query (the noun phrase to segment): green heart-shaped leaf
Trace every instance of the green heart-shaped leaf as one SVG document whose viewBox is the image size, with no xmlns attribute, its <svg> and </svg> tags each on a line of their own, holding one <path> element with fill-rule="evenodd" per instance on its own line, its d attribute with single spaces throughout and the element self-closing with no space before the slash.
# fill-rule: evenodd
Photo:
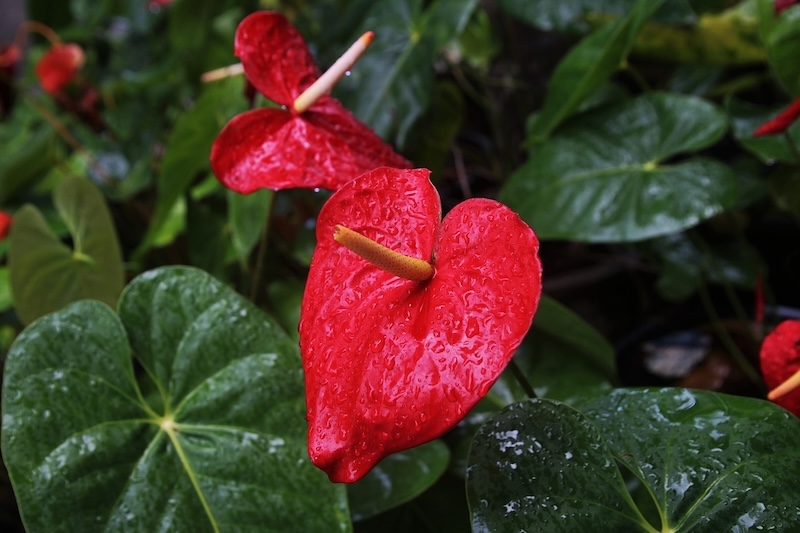
<svg viewBox="0 0 800 533">
<path fill-rule="evenodd" d="M 795 97 L 800 96 L 800 63 L 797 59 L 800 52 L 800 9 L 786 9 L 769 29 L 765 37 L 768 55 L 775 72 L 782 83 L 789 93 Z"/>
<path fill-rule="evenodd" d="M 342 531 L 350 529 L 344 488 L 332 485 L 323 473 L 312 466 L 307 456 L 302 373 L 296 346 L 258 309 L 204 272 L 192 268 L 170 267 L 145 273 L 130 284 L 121 298 L 118 317 L 104 303 L 80 301 L 35 322 L 16 339 L 6 362 L 3 389 L 2 449 L 26 527 L 33 531 L 92 531 L 96 530 L 175 531 Z M 136 372 L 131 354 L 143 371 Z"/>
<path fill-rule="evenodd" d="M 433 485 L 446 470 L 450 456 L 448 447 L 440 440 L 435 440 L 412 449 L 390 455 L 383 460 L 363 478 L 356 483 L 348 486 L 348 493 L 353 521 L 363 520 L 400 505 L 413 499 Z"/>
<path fill-rule="evenodd" d="M 581 412 L 555 401 L 535 400 L 512 405 L 482 427 L 472 446 L 467 484 L 474 531 L 548 530 L 569 525 L 569 529 L 615 531 L 727 531 L 754 528 L 789 530 L 800 525 L 800 509 L 794 488 L 799 460 L 800 419 L 767 401 L 684 389 L 620 390 L 576 403 Z M 643 488 L 638 495 L 629 494 L 625 479 Z M 654 513 L 636 506 L 643 494 Z M 645 515 L 659 523 L 650 524 Z"/>
<path fill-rule="evenodd" d="M 72 247 L 65 245 L 53 232 L 39 211 L 31 205 L 24 206 L 15 214 L 9 240 L 9 274 L 16 311 L 21 321 L 26 324 L 73 301 L 85 298 L 93 298 L 111 305 L 115 303 L 124 285 L 124 273 L 120 248 L 111 215 L 99 190 L 88 180 L 72 175 L 63 177 L 54 191 L 54 201 L 57 211 L 68 227 L 73 243 Z"/>
<path fill-rule="evenodd" d="M 738 195 L 738 183 L 728 166 L 709 159 L 696 158 L 672 165 L 659 164 L 665 159 L 689 150 L 695 150 L 711 145 L 725 133 L 727 126 L 726 116 L 714 106 L 698 98 L 659 93 L 641 96 L 632 100 L 584 114 L 569 122 L 550 141 L 538 146 L 527 162 L 512 176 L 501 191 L 500 199 L 518 212 L 535 229 L 540 239 L 563 238 L 586 241 L 633 241 L 671 233 L 690 227 L 734 205 Z"/>
</svg>

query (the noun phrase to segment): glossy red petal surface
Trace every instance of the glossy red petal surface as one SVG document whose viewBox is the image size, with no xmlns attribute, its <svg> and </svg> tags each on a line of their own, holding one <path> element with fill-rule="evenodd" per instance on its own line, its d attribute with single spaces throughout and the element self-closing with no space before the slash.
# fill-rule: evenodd
<svg viewBox="0 0 800 533">
<path fill-rule="evenodd" d="M 309 422 L 309 455 L 336 482 L 352 482 L 361 478 L 383 457 L 437 438 L 458 423 L 494 383 L 529 329 L 541 293 L 541 266 L 538 256 L 538 242 L 532 230 L 513 212 L 498 202 L 482 199 L 469 200 L 454 208 L 439 225 L 440 200 L 425 170 L 374 169 L 340 188 L 325 205 L 318 218 L 317 241 L 303 301 L 300 329 Z M 404 254 L 428 260 L 435 251 L 435 276 L 423 284 L 401 279 L 379 270 L 333 240 L 333 226 L 340 223 Z"/>
<path fill-rule="evenodd" d="M 247 77 L 260 92 L 276 103 L 289 106 L 299 94 L 315 81 L 321 75 L 303 37 L 281 13 L 267 11 L 259 11 L 248 16 L 239 24 L 235 37 L 234 50 L 236 56 L 240 58 Z"/>
<path fill-rule="evenodd" d="M 44 54 L 35 67 L 36 74 L 43 89 L 50 93 L 58 92 L 71 82 L 84 62 L 84 54 L 82 48 L 75 44 L 56 44 Z"/>
<path fill-rule="evenodd" d="M 0 210 L 0 240 L 5 239 L 11 227 L 13 220 L 12 215 L 6 211 Z"/>
<path fill-rule="evenodd" d="M 219 134 L 212 147 L 211 162 L 214 173 L 225 186 L 238 192 L 246 194 L 261 188 L 281 189 L 288 188 L 322 188 L 334 190 L 366 171 L 382 166 L 411 166 L 366 126 L 355 119 L 339 102 L 325 95 L 311 110 L 300 115 L 273 108 L 258 109 L 235 116 Z"/>
<path fill-rule="evenodd" d="M 760 353 L 760 364 L 764 379 L 768 389 L 772 390 L 800 370 L 800 320 L 788 320 L 779 324 L 763 341 Z M 775 400 L 776 403 L 800 417 L 800 387 Z"/>
</svg>

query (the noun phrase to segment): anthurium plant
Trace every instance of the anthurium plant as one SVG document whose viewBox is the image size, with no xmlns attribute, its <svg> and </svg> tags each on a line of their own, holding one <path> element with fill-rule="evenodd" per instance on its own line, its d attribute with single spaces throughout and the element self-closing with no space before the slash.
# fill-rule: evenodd
<svg viewBox="0 0 800 533">
<path fill-rule="evenodd" d="M 23 18 L 0 41 L 0 342 L 2 377 L 0 531 L 296 531 L 301 532 L 718 531 L 800 531 L 800 93 L 800 3 L 789 1 L 384 0 L 324 1 L 189 0 L 49 3 L 19 0 Z"/>
</svg>

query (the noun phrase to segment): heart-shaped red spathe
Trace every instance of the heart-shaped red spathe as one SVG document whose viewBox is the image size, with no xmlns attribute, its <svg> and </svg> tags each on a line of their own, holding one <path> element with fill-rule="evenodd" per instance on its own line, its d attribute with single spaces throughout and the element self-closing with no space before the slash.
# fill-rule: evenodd
<svg viewBox="0 0 800 533">
<path fill-rule="evenodd" d="M 536 235 L 514 212 L 494 200 L 470 199 L 455 207 L 441 222 L 440 200 L 426 169 L 402 170 L 379 167 L 340 187 L 323 207 L 318 218 L 317 239 L 302 306 L 300 326 L 301 349 L 305 374 L 309 429 L 308 448 L 313 462 L 335 482 L 355 482 L 384 457 L 439 437 L 459 422 L 495 382 L 529 329 L 541 294 L 541 266 Z M 335 225 L 342 225 L 400 253 L 433 262 L 436 274 L 426 282 L 414 282 L 386 273 L 333 240 Z"/>
<path fill-rule="evenodd" d="M 306 111 L 298 114 L 292 110 L 293 101 L 321 75 L 302 36 L 282 14 L 268 11 L 251 14 L 240 23 L 235 38 L 235 53 L 240 58 L 247 78 L 265 96 L 286 109 L 264 108 L 245 112 L 233 118 L 220 133 L 212 146 L 211 162 L 215 175 L 227 188 L 246 194 L 262 188 L 322 188 L 334 190 L 365 171 L 381 166 L 408 168 L 410 164 L 331 96 L 323 95 Z"/>
<path fill-rule="evenodd" d="M 85 57 L 83 50 L 79 45 L 70 43 L 53 45 L 51 49 L 44 54 L 35 67 L 36 74 L 44 90 L 49 93 L 57 93 L 70 83 L 84 63 Z"/>
<path fill-rule="evenodd" d="M 786 320 L 778 325 L 763 341 L 760 352 L 760 364 L 765 383 L 770 391 L 800 371 L 800 320 Z M 772 401 L 800 417 L 800 388 L 797 388 Z"/>
</svg>

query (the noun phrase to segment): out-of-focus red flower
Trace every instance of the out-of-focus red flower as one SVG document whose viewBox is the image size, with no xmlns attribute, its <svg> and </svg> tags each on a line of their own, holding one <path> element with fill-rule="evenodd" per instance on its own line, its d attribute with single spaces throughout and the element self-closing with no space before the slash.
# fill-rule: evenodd
<svg viewBox="0 0 800 533">
<path fill-rule="evenodd" d="M 306 384 L 309 454 L 315 465 L 327 472 L 332 481 L 351 483 L 362 477 L 385 456 L 435 439 L 456 425 L 491 387 L 509 361 L 530 327 L 541 294 L 541 266 L 536 235 L 514 211 L 491 199 L 470 199 L 454 207 L 442 221 L 440 199 L 426 169 L 395 169 L 383 167 L 369 171 L 340 187 L 322 208 L 317 221 L 317 240 L 301 308 L 300 341 Z"/>
<path fill-rule="evenodd" d="M 235 54 L 240 58 L 247 78 L 263 94 L 283 109 L 263 108 L 243 113 L 233 118 L 219 134 L 211 150 L 211 164 L 217 178 L 228 188 L 246 194 L 261 188 L 322 188 L 334 190 L 365 171 L 381 166 L 407 168 L 412 165 L 397 153 L 368 127 L 355 118 L 340 102 L 327 94 L 321 94 L 308 109 L 297 105 L 298 97 L 321 76 L 301 35 L 283 15 L 275 12 L 259 12 L 250 15 L 242 21 L 237 30 L 235 40 Z"/>
<path fill-rule="evenodd" d="M 796 4 L 800 3 L 800 0 L 775 0 L 774 7 L 776 14 L 779 14 L 790 7 Z"/>
<path fill-rule="evenodd" d="M 782 111 L 773 119 L 766 122 L 761 125 L 754 131 L 753 136 L 758 136 L 778 134 L 785 132 L 800 116 L 800 97 L 789 106 L 789 107 Z"/>
<path fill-rule="evenodd" d="M 71 43 L 54 44 L 51 49 L 47 51 L 37 64 L 35 70 L 41 85 L 44 90 L 52 94 L 59 92 L 73 80 L 79 69 L 83 66 L 85 59 L 84 52 L 79 45 Z"/>
<path fill-rule="evenodd" d="M 0 46 L 0 118 L 6 115 L 11 108 L 14 94 L 13 83 L 15 69 L 21 58 L 21 49 L 17 44 L 13 44 Z"/>
<path fill-rule="evenodd" d="M 11 215 L 5 211 L 0 210 L 0 241 L 6 238 L 10 229 L 13 219 Z"/>
<path fill-rule="evenodd" d="M 15 66 L 21 58 L 21 50 L 16 44 L 12 43 L 13 44 L 0 46 L 0 69 L 4 69 Z"/>
<path fill-rule="evenodd" d="M 770 391 L 768 398 L 796 415 L 800 417 L 800 320 L 788 320 L 779 324 L 763 341 L 760 353 L 760 363 L 765 382 Z"/>
<path fill-rule="evenodd" d="M 152 7 L 163 7 L 173 3 L 174 0 L 149 0 L 149 5 Z"/>
</svg>

